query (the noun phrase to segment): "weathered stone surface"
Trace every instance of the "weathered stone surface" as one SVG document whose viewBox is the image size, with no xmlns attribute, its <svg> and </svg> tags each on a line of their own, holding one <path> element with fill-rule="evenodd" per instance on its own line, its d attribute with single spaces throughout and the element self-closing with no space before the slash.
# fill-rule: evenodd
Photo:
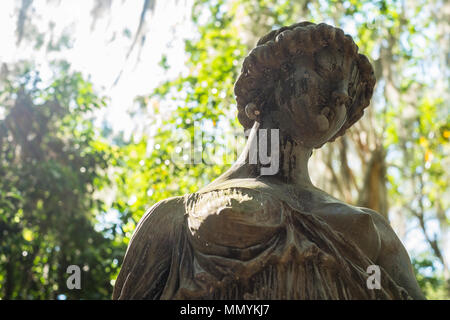
<svg viewBox="0 0 450 320">
<path fill-rule="evenodd" d="M 245 128 L 252 130 L 240 160 L 209 185 L 195 193 L 162 201 L 152 207 L 139 223 L 132 238 L 114 289 L 113 299 L 398 299 L 423 298 L 414 276 L 407 252 L 385 219 L 374 211 L 345 204 L 313 186 L 309 178 L 307 164 L 313 148 L 317 148 L 341 135 L 363 115 L 363 109 L 369 105 L 375 82 L 372 68 L 366 57 L 360 54 L 352 39 L 339 29 L 323 24 L 301 23 L 274 31 L 262 38 L 243 63 L 242 73 L 235 86 L 239 120 Z M 279 166 L 273 174 L 263 175 L 265 164 L 250 161 L 251 148 L 259 148 L 260 129 L 279 129 L 278 140 L 269 143 L 272 159 L 276 156 Z M 374 265 L 379 267 L 381 284 L 379 289 L 368 286 L 368 267 Z"/>
</svg>

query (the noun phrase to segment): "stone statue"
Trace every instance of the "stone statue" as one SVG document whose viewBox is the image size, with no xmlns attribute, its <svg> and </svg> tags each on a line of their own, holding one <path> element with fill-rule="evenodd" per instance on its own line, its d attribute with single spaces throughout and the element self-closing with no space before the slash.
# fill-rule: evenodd
<svg viewBox="0 0 450 320">
<path fill-rule="evenodd" d="M 235 85 L 239 122 L 247 129 L 251 129 L 245 149 L 239 160 L 216 180 L 196 193 L 164 200 L 153 206 L 143 217 L 135 230 L 114 288 L 113 299 L 423 299 L 415 278 L 408 254 L 386 220 L 376 212 L 344 203 L 312 185 L 306 166 L 313 150 L 337 138 L 363 115 L 363 109 L 369 105 L 375 83 L 373 69 L 367 58 L 358 52 L 358 48 L 349 35 L 344 35 L 342 30 L 328 25 L 303 22 L 273 31 L 261 38 L 255 47 L 244 60 L 241 74 Z M 265 144 L 255 142 L 264 138 L 272 131 L 278 134 L 268 147 L 272 158 L 278 162 L 278 170 L 262 173 L 268 166 L 254 157 L 254 150 Z"/>
</svg>

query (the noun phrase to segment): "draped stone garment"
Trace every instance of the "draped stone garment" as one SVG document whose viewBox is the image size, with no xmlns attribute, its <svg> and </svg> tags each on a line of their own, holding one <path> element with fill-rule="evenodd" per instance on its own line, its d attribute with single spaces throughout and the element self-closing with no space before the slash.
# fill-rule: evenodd
<svg viewBox="0 0 450 320">
<path fill-rule="evenodd" d="M 310 212 L 302 212 L 268 193 L 246 188 L 227 188 L 173 198 L 158 203 L 141 220 L 133 236 L 114 289 L 113 299 L 410 299 L 408 293 L 398 285 L 381 268 L 381 289 L 368 289 L 366 268 L 374 263 L 355 244 L 333 229 L 320 217 Z"/>
</svg>

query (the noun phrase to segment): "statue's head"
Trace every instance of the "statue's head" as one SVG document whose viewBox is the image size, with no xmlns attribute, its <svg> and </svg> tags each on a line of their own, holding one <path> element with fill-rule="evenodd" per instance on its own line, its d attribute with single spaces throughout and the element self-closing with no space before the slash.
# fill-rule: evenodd
<svg viewBox="0 0 450 320">
<path fill-rule="evenodd" d="M 375 83 L 375 78 L 372 66 L 366 57 L 358 52 L 358 47 L 349 35 L 344 35 L 342 30 L 323 23 L 317 25 L 309 22 L 302 22 L 270 32 L 259 40 L 256 46 L 244 60 L 241 73 L 235 85 L 235 92 L 238 109 L 238 119 L 245 129 L 250 129 L 257 120 L 263 127 L 276 128 L 295 141 L 307 147 L 317 148 L 341 135 L 363 115 L 363 110 L 369 105 Z"/>
</svg>

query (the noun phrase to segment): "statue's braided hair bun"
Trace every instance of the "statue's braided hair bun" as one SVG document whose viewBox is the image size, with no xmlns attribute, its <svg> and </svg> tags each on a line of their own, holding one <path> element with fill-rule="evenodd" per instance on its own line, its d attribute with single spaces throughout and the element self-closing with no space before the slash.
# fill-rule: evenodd
<svg viewBox="0 0 450 320">
<path fill-rule="evenodd" d="M 351 126 L 362 117 L 364 108 L 369 105 L 376 79 L 371 64 L 365 56 L 358 53 L 358 48 L 351 37 L 338 28 L 323 23 L 319 24 L 308 22 L 302 22 L 272 31 L 260 39 L 255 47 L 244 60 L 240 75 L 235 84 L 234 92 L 235 92 L 238 110 L 238 119 L 245 129 L 251 128 L 255 120 L 248 117 L 245 110 L 247 104 L 253 103 L 262 108 L 261 113 L 270 112 L 270 110 L 264 110 L 264 106 L 269 93 L 273 92 L 275 84 L 284 67 L 301 55 L 312 55 L 325 47 L 335 48 L 353 61 L 350 70 L 348 93 L 351 99 L 347 106 L 348 119 L 341 129 L 330 141 L 341 135 Z"/>
</svg>

